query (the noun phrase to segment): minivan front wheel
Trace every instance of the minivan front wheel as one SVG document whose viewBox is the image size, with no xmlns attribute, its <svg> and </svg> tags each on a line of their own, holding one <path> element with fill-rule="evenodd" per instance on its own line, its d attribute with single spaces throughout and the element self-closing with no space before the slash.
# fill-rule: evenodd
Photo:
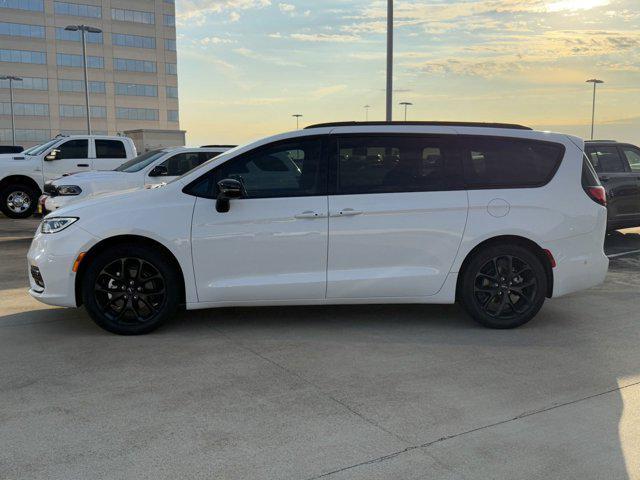
<svg viewBox="0 0 640 480">
<path fill-rule="evenodd" d="M 477 252 L 465 269 L 462 280 L 460 296 L 463 306 L 474 319 L 486 327 L 502 329 L 514 328 L 526 323 L 536 315 L 544 303 L 547 290 L 547 277 L 540 259 L 528 249 L 519 245 L 506 244 L 490 246 Z"/>
<path fill-rule="evenodd" d="M 90 316 L 99 326 L 110 332 L 123 335 L 135 335 L 149 333 L 157 328 L 176 312 L 179 303 L 178 276 L 172 264 L 156 250 L 134 246 L 117 246 L 109 249 L 94 258 L 85 273 L 82 283 L 82 291 L 83 301 Z"/>
</svg>

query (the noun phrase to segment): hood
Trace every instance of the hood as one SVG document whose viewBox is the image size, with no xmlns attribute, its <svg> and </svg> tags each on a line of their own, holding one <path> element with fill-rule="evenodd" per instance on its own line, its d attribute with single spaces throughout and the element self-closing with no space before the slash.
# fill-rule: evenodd
<svg viewBox="0 0 640 480">
<path fill-rule="evenodd" d="M 58 185 L 69 184 L 72 179 L 74 183 L 77 182 L 89 183 L 99 181 L 118 179 L 123 179 L 129 174 L 112 170 L 107 171 L 85 171 L 66 174 L 62 177 L 51 182 L 58 187 Z"/>
</svg>

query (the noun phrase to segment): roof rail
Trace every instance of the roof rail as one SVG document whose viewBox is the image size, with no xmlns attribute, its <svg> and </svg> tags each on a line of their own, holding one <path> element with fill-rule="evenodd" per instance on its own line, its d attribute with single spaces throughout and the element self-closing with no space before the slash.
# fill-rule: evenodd
<svg viewBox="0 0 640 480">
<path fill-rule="evenodd" d="M 199 148 L 233 148 L 237 147 L 237 145 L 203 145 Z"/>
<path fill-rule="evenodd" d="M 394 121 L 390 122 L 382 121 L 370 121 L 366 122 L 352 121 L 346 121 L 344 122 L 331 122 L 312 125 L 305 127 L 305 129 L 310 129 L 326 127 L 357 126 L 400 126 L 404 125 L 411 126 L 441 126 L 464 127 L 499 128 L 506 129 L 531 130 L 533 129 L 523 125 L 504 123 L 467 122 L 443 121 Z"/>
<path fill-rule="evenodd" d="M 602 142 L 609 143 L 618 143 L 618 141 L 617 140 L 601 139 L 599 140 L 585 140 L 585 143 L 599 143 L 597 142 L 604 143 Z"/>
</svg>

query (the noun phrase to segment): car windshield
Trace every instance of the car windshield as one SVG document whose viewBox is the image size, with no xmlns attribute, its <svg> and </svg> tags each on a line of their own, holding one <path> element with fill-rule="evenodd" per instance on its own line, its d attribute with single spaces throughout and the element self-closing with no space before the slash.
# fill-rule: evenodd
<svg viewBox="0 0 640 480">
<path fill-rule="evenodd" d="M 115 171 L 130 173 L 138 172 L 166 153 L 164 150 L 152 150 L 136 157 L 124 163 L 115 169 Z"/>
<path fill-rule="evenodd" d="M 41 154 L 54 144 L 58 142 L 61 138 L 56 138 L 46 142 L 42 144 L 36 145 L 20 153 L 32 156 Z"/>
<path fill-rule="evenodd" d="M 234 155 L 237 150 L 244 146 L 240 145 L 235 147 L 220 154 L 206 161 L 193 169 L 188 171 L 182 175 L 171 180 L 166 183 L 172 183 L 181 179 L 186 175 L 190 175 L 201 170 L 209 165 L 213 161 L 223 160 L 229 157 Z"/>
</svg>

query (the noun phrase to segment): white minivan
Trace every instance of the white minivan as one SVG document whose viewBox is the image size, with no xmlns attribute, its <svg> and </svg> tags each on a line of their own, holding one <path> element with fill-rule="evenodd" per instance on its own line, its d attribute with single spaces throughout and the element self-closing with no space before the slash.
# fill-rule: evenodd
<svg viewBox="0 0 640 480">
<path fill-rule="evenodd" d="M 164 186 L 75 203 L 45 217 L 28 253 L 30 295 L 45 303 L 69 307 L 84 305 L 92 318 L 105 329 L 120 334 L 141 334 L 155 329 L 182 305 L 189 309 L 229 306 L 406 303 L 461 303 L 473 318 L 491 328 L 514 328 L 527 322 L 538 312 L 547 297 L 557 297 L 602 283 L 609 264 L 603 250 L 606 222 L 605 193 L 583 152 L 584 142 L 573 136 L 535 131 L 518 125 L 451 123 L 348 123 L 320 125 L 264 139 L 226 152 Z"/>
<path fill-rule="evenodd" d="M 45 195 L 39 200 L 43 209 L 43 213 L 55 211 L 71 203 L 85 199 L 92 196 L 136 188 L 151 187 L 170 181 L 212 158 L 231 148 L 228 146 L 202 148 L 186 147 L 170 147 L 162 149 L 152 150 L 124 163 L 113 170 L 84 172 L 66 176 L 46 183 L 44 187 Z"/>
<path fill-rule="evenodd" d="M 67 173 L 94 170 L 111 170 L 129 159 L 134 158 L 137 154 L 135 145 L 130 138 L 121 136 L 93 135 L 60 135 L 50 141 L 30 148 L 18 154 L 0 154 L 0 211 L 10 218 L 25 218 L 33 214 L 36 208 L 38 199 L 46 182 L 60 177 Z"/>
</svg>

